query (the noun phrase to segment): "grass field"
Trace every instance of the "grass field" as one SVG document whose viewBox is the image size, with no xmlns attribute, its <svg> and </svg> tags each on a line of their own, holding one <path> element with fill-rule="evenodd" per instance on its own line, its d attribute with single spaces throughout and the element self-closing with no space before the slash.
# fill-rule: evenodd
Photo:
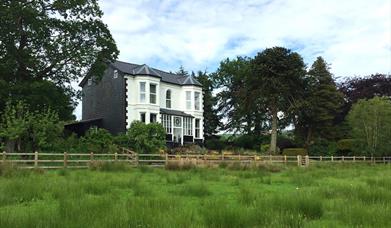
<svg viewBox="0 0 391 228">
<path fill-rule="evenodd" d="M 237 170 L 226 168 L 214 168 L 193 169 L 185 171 L 171 171 L 160 168 L 143 167 L 126 169 L 121 166 L 108 166 L 102 171 L 80 170 L 36 171 L 8 171 L 3 169 L 0 179 L 0 227 L 260 227 L 264 226 L 283 227 L 391 227 L 391 165 L 342 165 L 335 164 L 324 166 L 312 166 L 307 168 L 289 167 L 264 167 L 248 170 Z"/>
</svg>

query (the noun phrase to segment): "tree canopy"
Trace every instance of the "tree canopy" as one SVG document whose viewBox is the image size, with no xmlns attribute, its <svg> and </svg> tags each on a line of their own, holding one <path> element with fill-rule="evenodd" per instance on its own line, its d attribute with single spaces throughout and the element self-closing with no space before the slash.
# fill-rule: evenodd
<svg viewBox="0 0 391 228">
<path fill-rule="evenodd" d="M 271 48 L 268 48 L 258 54 L 252 61 L 252 70 L 249 86 L 254 92 L 254 97 L 258 97 L 262 98 L 272 119 L 271 128 L 271 138 L 270 151 L 275 154 L 276 150 L 278 121 L 278 112 L 282 112 L 286 115 L 297 106 L 297 103 L 303 98 L 304 89 L 305 65 L 301 56 L 297 53 L 282 47 L 275 47 Z"/>
<path fill-rule="evenodd" d="M 19 100 L 25 91 L 31 89 L 30 82 L 44 90 L 63 91 L 68 98 L 61 105 L 73 109 L 74 105 L 72 98 L 74 92 L 69 84 L 86 75 L 91 75 L 98 78 L 102 76 L 108 62 L 116 59 L 118 52 L 117 48 L 108 28 L 101 20 L 102 12 L 96 0 L 77 1 L 45 0 L 22 1 L 18 0 L 5 0 L 0 2 L 0 74 L 1 100 L 0 108 L 4 108 L 6 100 Z M 52 97 L 46 94 L 50 102 L 46 99 L 41 101 L 40 106 L 53 104 L 60 95 Z M 38 97 L 31 103 L 40 103 Z M 69 109 L 67 115 L 62 118 L 69 119 Z"/>
<path fill-rule="evenodd" d="M 363 99 L 354 104 L 347 117 L 349 123 L 352 128 L 352 135 L 355 140 L 356 145 L 355 146 L 356 154 L 370 155 L 373 156 L 390 154 L 391 142 L 390 140 L 391 136 L 391 101 L 385 97 L 375 97 L 368 100 Z"/>
</svg>

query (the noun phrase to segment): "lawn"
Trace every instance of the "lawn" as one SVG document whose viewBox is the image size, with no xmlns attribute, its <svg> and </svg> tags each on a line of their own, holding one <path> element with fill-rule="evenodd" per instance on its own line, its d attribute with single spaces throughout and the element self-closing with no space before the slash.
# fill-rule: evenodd
<svg viewBox="0 0 391 228">
<path fill-rule="evenodd" d="M 334 164 L 322 166 L 312 166 L 307 168 L 291 167 L 264 167 L 247 170 L 241 170 L 237 167 L 192 169 L 185 171 L 172 171 L 161 168 L 126 168 L 122 166 L 107 166 L 104 171 L 84 170 L 34 171 L 9 171 L 3 169 L 0 179 L 0 227 L 259 227 L 263 226 L 282 227 L 391 227 L 391 165 L 358 165 Z"/>
</svg>

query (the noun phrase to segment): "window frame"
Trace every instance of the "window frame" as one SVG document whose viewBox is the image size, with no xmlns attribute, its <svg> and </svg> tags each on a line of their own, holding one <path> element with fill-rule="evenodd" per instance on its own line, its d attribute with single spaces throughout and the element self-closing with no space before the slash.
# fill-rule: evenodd
<svg viewBox="0 0 391 228">
<path fill-rule="evenodd" d="M 195 135 L 194 137 L 198 139 L 199 138 L 201 138 L 201 133 L 200 135 L 201 131 L 200 132 L 201 128 L 201 120 L 200 118 L 196 118 L 195 121 L 195 128 L 194 126 L 195 130 Z M 198 122 L 198 127 L 197 124 L 197 120 Z"/>
<path fill-rule="evenodd" d="M 192 92 L 190 91 L 186 91 L 186 96 L 185 94 L 186 102 L 186 108 L 187 110 L 191 110 L 192 104 L 191 105 L 192 101 L 191 103 L 192 99 L 191 100 L 192 95 L 191 97 Z M 189 98 L 188 96 L 189 94 Z"/>
<path fill-rule="evenodd" d="M 140 83 L 139 81 L 139 102 L 142 103 L 146 103 L 146 87 L 147 83 L 145 81 L 141 81 Z M 142 91 L 142 85 L 144 85 L 144 91 Z"/>
<path fill-rule="evenodd" d="M 155 113 L 150 113 L 149 116 L 149 121 L 150 119 L 149 123 L 157 123 L 157 115 L 159 114 Z M 152 116 L 153 117 L 154 116 L 155 117 L 153 122 Z"/>
<path fill-rule="evenodd" d="M 149 83 L 149 103 L 151 104 L 157 104 L 157 84 L 153 83 Z M 153 93 L 152 94 L 151 87 L 154 86 L 155 88 L 155 92 Z M 154 103 L 152 102 L 153 96 L 154 98 Z"/>
<path fill-rule="evenodd" d="M 165 96 L 166 104 L 165 103 L 166 108 L 171 109 L 172 107 L 172 92 L 169 88 L 168 90 L 167 88 Z"/>
<path fill-rule="evenodd" d="M 199 92 L 194 92 L 194 109 L 198 111 L 201 110 L 201 106 L 200 102 L 201 98 L 201 93 Z M 198 97 L 195 96 L 198 95 Z M 196 99 L 197 98 L 199 99 Z"/>
<path fill-rule="evenodd" d="M 145 123 L 146 123 L 146 112 L 139 112 L 139 116 L 140 122 Z"/>
</svg>

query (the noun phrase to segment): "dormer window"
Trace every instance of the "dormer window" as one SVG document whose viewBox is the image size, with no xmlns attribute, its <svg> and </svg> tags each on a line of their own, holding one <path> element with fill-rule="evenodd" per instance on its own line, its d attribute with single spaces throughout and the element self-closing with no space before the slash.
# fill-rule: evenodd
<svg viewBox="0 0 391 228">
<path fill-rule="evenodd" d="M 118 70 L 114 70 L 113 75 L 114 80 L 115 79 L 118 78 Z"/>
<path fill-rule="evenodd" d="M 171 108 L 171 90 L 167 90 L 166 93 L 166 108 Z"/>
</svg>

